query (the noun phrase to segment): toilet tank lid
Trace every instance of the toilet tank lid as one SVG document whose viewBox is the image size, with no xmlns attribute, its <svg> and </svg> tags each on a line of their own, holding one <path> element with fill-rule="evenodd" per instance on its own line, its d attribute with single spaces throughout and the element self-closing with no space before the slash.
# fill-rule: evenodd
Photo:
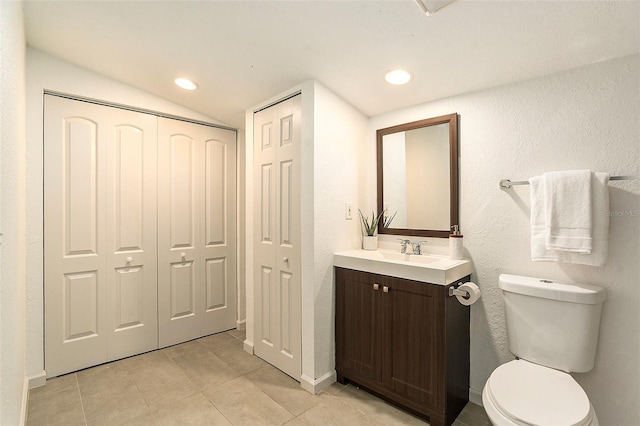
<svg viewBox="0 0 640 426">
<path fill-rule="evenodd" d="M 499 286 L 503 291 L 508 292 L 536 297 L 575 303 L 588 304 L 598 304 L 603 302 L 606 298 L 606 290 L 601 287 L 583 284 L 568 284 L 558 283 L 551 280 L 507 274 L 501 274 L 499 277 Z"/>
</svg>

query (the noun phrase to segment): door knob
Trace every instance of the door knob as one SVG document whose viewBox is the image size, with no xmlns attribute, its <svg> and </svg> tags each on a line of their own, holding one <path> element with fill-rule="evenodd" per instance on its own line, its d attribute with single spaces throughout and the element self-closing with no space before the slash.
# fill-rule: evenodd
<svg viewBox="0 0 640 426">
<path fill-rule="evenodd" d="M 133 260 L 133 258 L 131 257 L 127 257 L 126 260 L 127 263 L 131 263 Z"/>
</svg>

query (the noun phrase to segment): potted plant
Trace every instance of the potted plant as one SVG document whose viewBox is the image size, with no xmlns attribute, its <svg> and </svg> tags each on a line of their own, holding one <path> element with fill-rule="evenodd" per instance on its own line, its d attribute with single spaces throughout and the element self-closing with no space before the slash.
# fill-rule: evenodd
<svg viewBox="0 0 640 426">
<path fill-rule="evenodd" d="M 380 221 L 381 219 L 384 227 L 388 227 L 395 216 L 395 214 L 389 218 L 390 217 L 385 216 L 386 210 L 383 210 L 377 217 L 373 211 L 370 218 L 364 215 L 359 208 L 359 211 L 365 235 L 363 237 L 363 250 L 376 250 L 378 246 L 378 237 L 376 233 Z"/>
</svg>

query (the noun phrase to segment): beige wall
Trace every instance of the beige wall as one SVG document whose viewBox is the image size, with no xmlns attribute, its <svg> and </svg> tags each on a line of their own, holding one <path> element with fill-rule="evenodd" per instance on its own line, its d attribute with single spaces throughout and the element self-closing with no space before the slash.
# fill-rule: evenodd
<svg viewBox="0 0 640 426">
<path fill-rule="evenodd" d="M 24 422 L 27 390 L 24 371 L 25 359 L 25 168 L 24 160 L 25 152 L 25 40 L 23 26 L 22 2 L 0 1 L 0 208 L 0 301 L 0 425 L 17 425 Z"/>
</svg>

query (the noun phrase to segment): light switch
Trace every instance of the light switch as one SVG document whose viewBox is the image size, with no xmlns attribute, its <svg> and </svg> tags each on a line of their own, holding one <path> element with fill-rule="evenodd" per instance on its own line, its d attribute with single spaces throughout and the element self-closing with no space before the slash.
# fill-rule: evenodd
<svg viewBox="0 0 640 426">
<path fill-rule="evenodd" d="M 353 207 L 351 202 L 346 202 L 345 205 L 345 220 L 352 220 L 353 218 Z"/>
</svg>

